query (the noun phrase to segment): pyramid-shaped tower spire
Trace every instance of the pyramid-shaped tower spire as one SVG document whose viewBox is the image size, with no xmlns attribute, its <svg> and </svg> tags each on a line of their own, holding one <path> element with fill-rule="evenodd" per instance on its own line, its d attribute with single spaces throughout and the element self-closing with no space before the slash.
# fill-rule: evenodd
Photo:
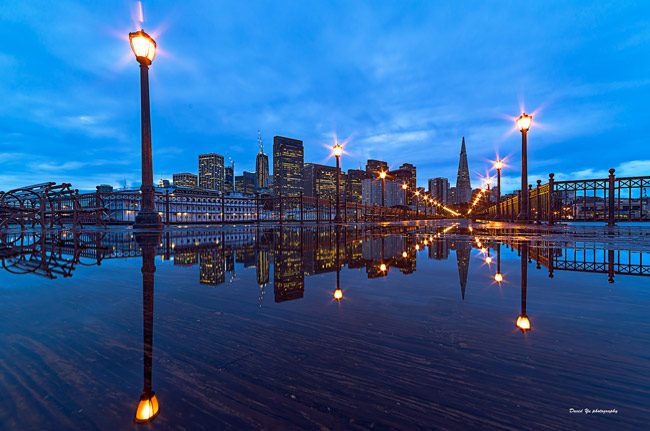
<svg viewBox="0 0 650 431">
<path fill-rule="evenodd" d="M 456 203 L 466 203 L 470 201 L 472 196 L 472 192 L 468 164 L 466 146 L 464 136 L 462 138 L 461 149 L 458 168 L 458 172 L 456 186 Z"/>
</svg>

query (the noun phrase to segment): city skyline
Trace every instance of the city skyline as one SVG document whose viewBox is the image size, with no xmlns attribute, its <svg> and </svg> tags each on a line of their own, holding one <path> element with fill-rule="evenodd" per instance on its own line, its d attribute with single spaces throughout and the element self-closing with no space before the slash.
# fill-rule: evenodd
<svg viewBox="0 0 650 431">
<path fill-rule="evenodd" d="M 604 177 L 611 166 L 621 175 L 644 174 L 650 163 L 642 153 L 645 138 L 635 130 L 650 122 L 642 102 L 649 94 L 648 59 L 637 52 L 650 38 L 642 19 L 649 7 L 643 3 L 585 8 L 567 5 L 552 14 L 539 5 L 528 5 L 526 15 L 507 4 L 435 7 L 426 5 L 399 12 L 397 6 L 386 4 L 371 9 L 366 5 L 315 5 L 315 10 L 305 14 L 304 6 L 291 4 L 287 9 L 232 5 L 226 13 L 207 13 L 215 7 L 207 3 L 193 11 L 171 2 L 144 3 L 145 25 L 159 41 L 160 53 L 151 70 L 152 123 L 155 179 L 170 178 L 174 172 L 193 172 L 196 154 L 215 152 L 237 159 L 240 170 L 255 171 L 256 133 L 261 128 L 267 141 L 271 135 L 293 136 L 305 142 L 305 160 L 332 165 L 329 148 L 334 134 L 349 140 L 342 162 L 343 170 L 358 168 L 369 158 L 388 160 L 393 170 L 406 161 L 417 164 L 420 187 L 433 177 L 455 178 L 458 137 L 466 136 L 472 182 L 482 176 L 497 153 L 508 158 L 503 173 L 504 193 L 518 188 L 518 137 L 512 120 L 523 108 L 535 114 L 535 125 L 530 134 L 530 183 L 556 172 L 556 178 Z M 25 36 L 0 52 L 0 93 L 6 102 L 2 108 L 0 151 L 2 189 L 49 180 L 70 182 L 82 190 L 102 183 L 135 185 L 139 182 L 137 72 L 125 35 L 134 28 L 133 2 L 84 4 L 63 1 L 52 5 L 9 1 L 0 11 L 5 39 L 19 33 Z M 196 36 L 218 41 L 215 56 L 200 54 L 191 40 Z M 334 31 L 338 25 L 304 16 L 334 16 L 344 11 L 340 24 L 347 32 Z M 80 58 L 81 40 L 94 40 L 98 48 Z M 28 65 L 20 55 L 26 50 L 35 53 Z M 528 36 L 520 47 L 514 34 Z M 271 30 L 279 23 L 286 30 L 277 34 Z M 49 31 L 53 24 L 61 24 L 59 33 Z M 285 75 L 281 72 L 290 60 L 294 62 Z M 503 30 L 497 36 L 489 31 L 493 26 Z M 349 88 L 358 88 L 356 97 L 349 96 Z M 487 24 L 485 14 L 494 17 Z"/>
</svg>

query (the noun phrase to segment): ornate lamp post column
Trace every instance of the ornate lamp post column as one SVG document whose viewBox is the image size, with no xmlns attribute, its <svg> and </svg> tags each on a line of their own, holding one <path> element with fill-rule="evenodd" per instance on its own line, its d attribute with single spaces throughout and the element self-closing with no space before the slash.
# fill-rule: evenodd
<svg viewBox="0 0 650 431">
<path fill-rule="evenodd" d="M 135 219 L 135 226 L 139 228 L 162 228 L 161 216 L 155 211 L 154 198 L 151 133 L 149 88 L 148 69 L 155 57 L 156 43 L 143 29 L 138 31 L 129 33 L 131 47 L 140 65 L 141 103 L 141 160 L 142 166 L 141 203 L 139 211 Z"/>
<path fill-rule="evenodd" d="M 379 173 L 379 177 L 382 181 L 381 205 L 383 208 L 385 205 L 385 183 L 386 177 L 387 175 L 385 171 L 380 171 Z"/>
<path fill-rule="evenodd" d="M 503 160 L 498 160 L 493 164 L 497 171 L 497 188 L 498 188 L 496 196 L 496 204 L 497 202 L 496 215 L 497 219 L 501 219 L 501 209 L 500 205 L 501 197 L 501 171 L 504 165 Z"/>
<path fill-rule="evenodd" d="M 342 219 L 341 220 L 340 207 L 340 159 L 343 152 L 343 147 L 337 142 L 333 147 L 333 153 L 336 159 L 336 213 L 334 221 L 336 223 L 341 223 Z"/>
<path fill-rule="evenodd" d="M 406 219 L 407 207 L 407 193 L 408 185 L 409 184 L 405 183 L 403 184 L 402 185 L 403 194 L 404 206 L 404 215 Z"/>
<path fill-rule="evenodd" d="M 518 127 L 522 135 L 522 162 L 521 185 L 521 202 L 519 220 L 526 221 L 530 219 L 529 205 L 528 198 L 529 200 L 528 188 L 527 155 L 527 134 L 532 122 L 532 116 L 523 113 L 516 121 Z"/>
<path fill-rule="evenodd" d="M 416 190 L 414 194 L 416 199 L 416 218 L 419 218 L 419 201 L 420 191 L 418 190 Z"/>
</svg>

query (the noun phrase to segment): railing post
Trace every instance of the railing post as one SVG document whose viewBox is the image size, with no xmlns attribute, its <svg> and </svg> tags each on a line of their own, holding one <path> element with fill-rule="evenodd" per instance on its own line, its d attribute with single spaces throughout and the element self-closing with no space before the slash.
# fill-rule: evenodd
<svg viewBox="0 0 650 431">
<path fill-rule="evenodd" d="M 536 220 L 537 224 L 541 224 L 541 199 L 540 192 L 541 180 L 537 179 L 537 186 L 536 190 L 537 194 L 536 199 Z"/>
<path fill-rule="evenodd" d="M 554 173 L 549 173 L 549 188 L 547 201 L 548 205 L 548 216 L 547 220 L 549 225 L 554 225 Z"/>
<path fill-rule="evenodd" d="M 614 226 L 615 224 L 614 200 L 615 180 L 615 169 L 609 169 L 608 187 L 609 185 L 608 202 L 608 226 Z"/>
</svg>

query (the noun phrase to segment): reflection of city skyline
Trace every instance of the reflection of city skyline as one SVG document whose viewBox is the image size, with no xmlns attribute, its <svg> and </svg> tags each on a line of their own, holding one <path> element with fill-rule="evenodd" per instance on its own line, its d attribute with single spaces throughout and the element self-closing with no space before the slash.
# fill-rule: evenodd
<svg viewBox="0 0 650 431">
<path fill-rule="evenodd" d="M 393 269 L 407 275 L 417 270 L 417 256 L 446 261 L 455 254 L 461 298 L 465 298 L 472 248 L 487 253 L 501 243 L 514 251 L 519 249 L 522 241 L 512 239 L 507 232 L 436 226 L 399 226 L 360 228 L 353 226 L 338 227 L 327 225 L 319 227 L 280 226 L 275 228 L 252 226 L 231 231 L 217 230 L 187 229 L 165 232 L 156 246 L 156 254 L 178 266 L 198 267 L 198 279 L 203 286 L 219 286 L 234 276 L 236 263 L 255 271 L 257 283 L 262 290 L 273 278 L 274 300 L 280 302 L 304 297 L 305 276 L 333 272 L 345 266 L 351 269 L 364 268 L 368 278 L 386 277 Z M 4 269 L 17 274 L 32 273 L 51 278 L 72 276 L 75 265 L 95 265 L 106 259 L 140 256 L 141 250 L 130 230 L 111 230 L 104 232 L 43 231 L 0 238 L 0 260 Z M 643 263 L 643 252 L 613 250 L 583 242 L 559 244 L 541 240 L 530 240 L 529 258 L 547 269 L 551 278 L 557 270 L 607 273 L 612 283 L 616 274 L 650 276 L 650 267 Z"/>
</svg>

